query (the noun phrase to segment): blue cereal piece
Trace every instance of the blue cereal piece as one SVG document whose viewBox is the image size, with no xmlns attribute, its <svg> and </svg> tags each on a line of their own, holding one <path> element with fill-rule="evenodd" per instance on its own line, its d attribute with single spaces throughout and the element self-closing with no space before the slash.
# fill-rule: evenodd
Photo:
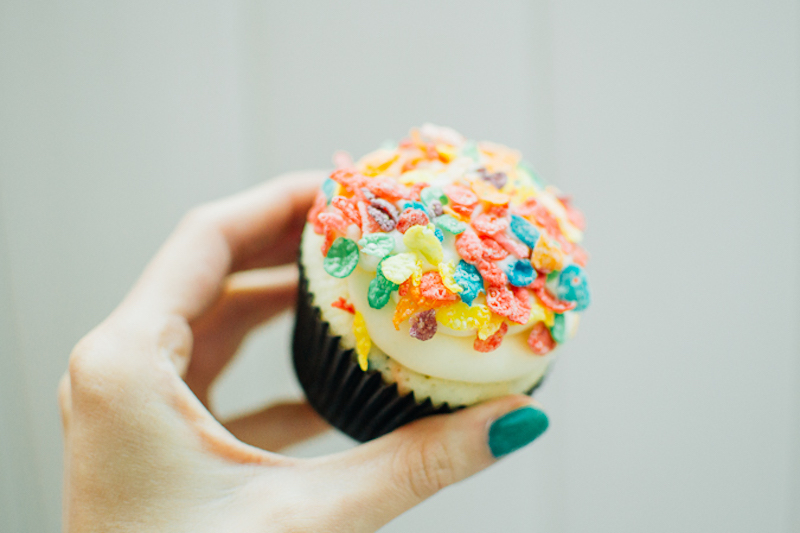
<svg viewBox="0 0 800 533">
<path fill-rule="evenodd" d="M 588 285 L 588 281 L 585 270 L 576 264 L 571 264 L 564 268 L 559 276 L 557 291 L 557 298 L 576 303 L 575 311 L 583 311 L 590 305 L 591 301 L 590 291 Z"/>
<path fill-rule="evenodd" d="M 422 202 L 405 200 L 403 201 L 401 206 L 403 211 L 410 209 L 418 209 L 426 213 L 429 212 L 427 208 Z"/>
<path fill-rule="evenodd" d="M 509 264 L 506 270 L 506 274 L 510 284 L 519 287 L 525 287 L 529 285 L 533 282 L 537 275 L 530 261 L 526 260 L 518 260 Z"/>
<path fill-rule="evenodd" d="M 321 187 L 322 192 L 324 193 L 327 199 L 328 203 L 330 203 L 337 189 L 338 183 L 328 177 L 323 183 Z"/>
<path fill-rule="evenodd" d="M 512 215 L 510 226 L 513 232 L 521 241 L 532 249 L 535 247 L 541 233 L 529 222 L 523 218 L 517 215 Z"/>
<path fill-rule="evenodd" d="M 443 233 L 439 228 L 435 228 L 434 233 L 437 238 L 440 242 L 443 242 L 444 238 L 444 234 Z"/>
<path fill-rule="evenodd" d="M 457 284 L 463 289 L 459 294 L 462 301 L 468 305 L 471 305 L 473 301 L 484 288 L 483 278 L 476 267 L 460 259 L 453 276 Z"/>
</svg>

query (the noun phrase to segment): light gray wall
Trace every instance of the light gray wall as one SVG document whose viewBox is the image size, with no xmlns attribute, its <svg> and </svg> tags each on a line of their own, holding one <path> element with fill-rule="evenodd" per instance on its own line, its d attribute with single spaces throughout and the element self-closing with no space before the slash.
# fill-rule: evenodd
<svg viewBox="0 0 800 533">
<path fill-rule="evenodd" d="M 542 440 L 491 469 L 441 494 L 387 526 L 385 531 L 624 532 L 787 532 L 800 530 L 800 423 L 798 344 L 800 172 L 798 7 L 796 2 L 597 2 L 515 0 L 459 2 L 235 2 L 39 3 L 8 0 L 0 4 L 0 450 L 0 518 L 11 531 L 59 531 L 61 454 L 55 388 L 73 343 L 111 310 L 185 209 L 289 169 L 327 166 L 331 152 L 342 147 L 358 155 L 428 119 L 521 148 L 548 178 L 572 193 L 589 218 L 588 246 L 595 302 L 541 395 L 553 424 Z M 250 340 L 239 363 L 225 375 L 215 396 L 225 414 L 298 392 L 287 357 L 289 316 Z M 292 451 L 307 456 L 349 446 L 347 439 L 333 434 Z"/>
</svg>

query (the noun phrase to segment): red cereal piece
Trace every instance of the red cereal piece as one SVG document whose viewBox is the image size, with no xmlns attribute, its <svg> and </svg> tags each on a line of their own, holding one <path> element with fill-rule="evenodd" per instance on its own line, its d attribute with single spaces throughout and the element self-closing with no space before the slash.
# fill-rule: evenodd
<svg viewBox="0 0 800 533">
<path fill-rule="evenodd" d="M 490 205 L 486 212 L 489 214 L 499 218 L 508 218 L 508 207 L 506 206 Z"/>
<path fill-rule="evenodd" d="M 534 209 L 533 216 L 534 220 L 552 236 L 556 238 L 560 237 L 562 234 L 556 218 L 550 213 L 544 205 L 539 205 Z"/>
<path fill-rule="evenodd" d="M 536 355 L 545 355 L 557 346 L 551 335 L 548 327 L 542 322 L 538 322 L 533 327 L 527 341 L 530 348 Z"/>
<path fill-rule="evenodd" d="M 379 197 L 392 202 L 396 202 L 402 199 L 408 199 L 409 194 L 407 189 L 392 179 L 387 177 L 380 177 L 366 180 L 366 187 L 370 192 Z"/>
<path fill-rule="evenodd" d="M 328 251 L 333 242 L 338 235 L 346 233 L 348 224 L 345 221 L 342 215 L 336 212 L 321 212 L 317 218 L 323 228 L 325 238 L 321 248 L 322 250 L 323 256 L 327 256 Z"/>
<path fill-rule="evenodd" d="M 347 233 L 348 224 L 340 213 L 336 212 L 325 212 L 318 215 L 318 220 L 327 228 L 331 228 L 343 234 Z"/>
<path fill-rule="evenodd" d="M 334 196 L 331 202 L 332 205 L 339 209 L 350 222 L 359 226 L 360 227 L 362 223 L 361 217 L 353 199 L 348 199 L 342 196 Z"/>
<path fill-rule="evenodd" d="M 421 296 L 428 300 L 451 302 L 457 300 L 457 295 L 448 290 L 444 285 L 440 274 L 434 271 L 430 271 L 423 274 L 420 285 Z"/>
<path fill-rule="evenodd" d="M 496 332 L 484 340 L 482 340 L 476 336 L 473 346 L 474 350 L 484 353 L 490 352 L 498 348 L 501 344 L 504 336 L 508 330 L 508 325 L 504 322 Z"/>
<path fill-rule="evenodd" d="M 516 302 L 513 293 L 505 286 L 490 286 L 486 291 L 486 301 L 489 308 L 498 315 L 509 318 L 513 315 Z"/>
<path fill-rule="evenodd" d="M 489 237 L 482 237 L 481 240 L 483 247 L 482 257 L 487 260 L 492 260 L 494 261 L 501 260 L 508 256 L 509 252 L 505 249 L 495 240 Z"/>
<path fill-rule="evenodd" d="M 321 190 L 317 192 L 314 203 L 308 213 L 307 220 L 312 226 L 315 233 L 319 235 L 322 235 L 324 231 L 324 226 L 318 218 L 319 214 L 325 211 L 327 204 L 327 199 L 324 193 Z"/>
<path fill-rule="evenodd" d="M 538 204 L 537 200 L 534 198 L 529 198 L 522 203 L 513 210 L 514 214 L 516 214 L 522 217 L 531 217 Z"/>
<path fill-rule="evenodd" d="M 476 232 L 481 235 L 492 236 L 508 228 L 509 224 L 509 220 L 505 218 L 500 218 L 494 215 L 487 213 L 482 213 L 476 217 L 471 223 Z"/>
<path fill-rule="evenodd" d="M 537 278 L 530 286 L 533 293 L 543 305 L 552 310 L 553 312 L 560 313 L 574 309 L 578 303 L 570 301 L 559 300 L 548 291 L 545 285 L 546 275 L 540 273 Z"/>
<path fill-rule="evenodd" d="M 401 214 L 396 225 L 396 229 L 401 233 L 405 233 L 410 228 L 415 225 L 427 226 L 429 222 L 428 216 L 420 209 L 408 209 Z"/>
<path fill-rule="evenodd" d="M 507 276 L 499 266 L 493 262 L 482 259 L 475 265 L 483 278 L 486 284 L 490 286 L 504 286 L 508 281 Z"/>
<path fill-rule="evenodd" d="M 366 178 L 353 169 L 351 168 L 342 168 L 334 171 L 330 176 L 331 179 L 343 186 L 350 195 L 360 197 L 361 195 L 360 188 L 366 185 Z"/>
<path fill-rule="evenodd" d="M 451 184 L 452 185 L 446 185 L 443 189 L 445 193 L 453 204 L 456 204 L 468 207 L 477 204 L 478 198 L 471 190 L 465 187 Z"/>
<path fill-rule="evenodd" d="M 456 249 L 459 255 L 468 263 L 475 265 L 482 260 L 483 245 L 479 237 L 471 229 L 467 229 L 456 237 L 455 242 Z"/>
<path fill-rule="evenodd" d="M 503 231 L 493 236 L 493 239 L 501 246 L 510 253 L 520 259 L 529 258 L 531 251 L 527 246 L 511 239 Z"/>
<path fill-rule="evenodd" d="M 362 230 L 362 235 L 378 232 L 382 230 L 375 220 L 370 216 L 367 209 L 367 204 L 360 200 L 357 204 L 358 209 L 362 222 L 361 228 Z"/>
<path fill-rule="evenodd" d="M 354 306 L 343 297 L 339 297 L 337 300 L 331 303 L 331 307 L 337 308 L 352 314 L 355 314 L 355 310 Z"/>
<path fill-rule="evenodd" d="M 513 286 L 512 285 L 511 290 L 514 295 L 516 304 L 513 316 L 509 317 L 514 323 L 523 324 L 527 323 L 531 312 L 530 293 L 526 288 Z"/>
<path fill-rule="evenodd" d="M 573 206 L 571 197 L 567 196 L 559 196 L 558 199 L 566 209 L 568 220 L 577 228 L 582 231 L 586 229 L 586 222 L 583 213 Z"/>
</svg>

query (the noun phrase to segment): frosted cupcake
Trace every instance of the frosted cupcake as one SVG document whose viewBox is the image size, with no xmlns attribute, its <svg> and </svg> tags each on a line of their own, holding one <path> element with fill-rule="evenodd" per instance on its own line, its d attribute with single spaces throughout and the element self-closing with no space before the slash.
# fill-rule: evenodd
<svg viewBox="0 0 800 533">
<path fill-rule="evenodd" d="M 334 425 L 358 440 L 369 440 L 421 416 L 445 412 L 509 393 L 531 393 L 543 378 L 558 346 L 575 334 L 580 313 L 591 303 L 585 270 L 587 255 L 579 245 L 584 226 L 583 217 L 555 187 L 545 185 L 515 150 L 494 143 L 468 141 L 451 129 L 426 124 L 395 146 L 379 149 L 353 164 L 347 157 L 337 156 L 338 167 L 324 183 L 309 214 L 301 246 L 301 282 L 294 342 L 294 365 L 311 404 Z"/>
</svg>

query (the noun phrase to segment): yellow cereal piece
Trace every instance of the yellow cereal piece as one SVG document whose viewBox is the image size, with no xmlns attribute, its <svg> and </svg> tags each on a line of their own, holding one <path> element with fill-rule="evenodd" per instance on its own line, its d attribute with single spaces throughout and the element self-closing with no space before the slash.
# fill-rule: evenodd
<svg viewBox="0 0 800 533">
<path fill-rule="evenodd" d="M 421 284 L 421 280 L 424 272 L 423 273 L 422 263 L 418 256 L 416 258 L 415 269 L 411 276 L 412 282 L 415 286 L 419 286 Z"/>
<path fill-rule="evenodd" d="M 470 185 L 473 191 L 481 200 L 493 205 L 506 205 L 509 203 L 510 199 L 509 195 L 499 192 L 495 187 L 484 181 L 478 180 L 473 180 Z"/>
<path fill-rule="evenodd" d="M 483 305 L 477 305 L 469 306 L 463 302 L 459 301 L 449 305 L 442 307 L 436 311 L 436 319 L 443 325 L 456 331 L 464 331 L 479 330 L 483 324 L 491 319 L 491 312 L 487 306 Z"/>
<path fill-rule="evenodd" d="M 442 247 L 433 230 L 427 227 L 416 225 L 408 229 L 403 236 L 403 242 L 407 248 L 419 252 L 431 265 L 438 265 L 443 259 Z M 395 283 L 399 283 L 392 279 L 387 276 L 386 277 Z"/>
<path fill-rule="evenodd" d="M 563 251 L 553 242 L 543 234 L 539 239 L 533 251 L 531 261 L 537 270 L 544 272 L 548 272 L 562 270 L 565 260 Z"/>
<path fill-rule="evenodd" d="M 528 199 L 537 197 L 539 194 L 537 190 L 533 186 L 527 185 L 519 185 L 513 193 L 511 200 L 512 205 L 519 205 L 523 203 Z"/>
<path fill-rule="evenodd" d="M 409 252 L 397 254 L 384 259 L 381 264 L 381 270 L 385 278 L 399 285 L 405 281 L 414 274 L 416 270 L 421 270 L 418 259 L 415 253 Z"/>
<path fill-rule="evenodd" d="M 401 184 L 406 185 L 411 185 L 422 182 L 431 183 L 435 179 L 435 175 L 431 172 L 423 170 L 412 170 L 402 174 L 398 179 Z"/>
<path fill-rule="evenodd" d="M 549 309 L 544 306 L 535 298 L 532 301 L 532 307 L 530 317 L 525 326 L 529 326 L 541 321 L 545 323 L 548 327 L 552 327 L 554 324 L 555 316 L 552 310 Z"/>
<path fill-rule="evenodd" d="M 435 148 L 440 157 L 445 163 L 449 163 L 457 156 L 457 152 L 454 146 L 445 143 L 435 144 Z"/>
<path fill-rule="evenodd" d="M 452 261 L 438 263 L 438 269 L 445 287 L 452 292 L 457 293 L 462 292 L 463 288 L 459 285 L 457 283 L 454 278 L 455 267 Z"/>
<path fill-rule="evenodd" d="M 363 316 L 360 312 L 356 311 L 354 317 L 352 330 L 356 340 L 356 351 L 358 364 L 363 371 L 367 371 L 368 367 L 368 355 L 370 351 L 372 342 L 369 336 Z"/>
<path fill-rule="evenodd" d="M 482 323 L 478 330 L 477 336 L 481 340 L 485 340 L 499 330 L 504 321 L 504 317 L 498 315 L 490 311 L 490 318 Z"/>
<path fill-rule="evenodd" d="M 399 157 L 399 153 L 395 150 L 379 149 L 363 157 L 359 162 L 359 169 L 365 176 L 376 176 L 382 173 L 392 165 Z"/>
</svg>

